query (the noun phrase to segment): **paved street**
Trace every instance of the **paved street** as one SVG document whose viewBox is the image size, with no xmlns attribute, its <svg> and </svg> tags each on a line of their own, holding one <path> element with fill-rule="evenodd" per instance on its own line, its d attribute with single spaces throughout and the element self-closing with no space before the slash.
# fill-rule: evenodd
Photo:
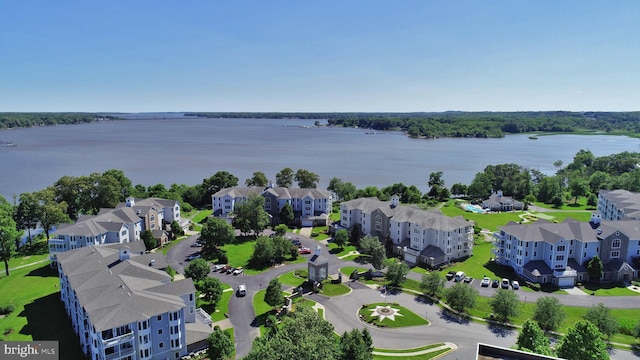
<svg viewBox="0 0 640 360">
<path fill-rule="evenodd" d="M 374 342 L 374 346 L 382 348 L 410 348 L 438 342 L 452 342 L 458 346 L 458 350 L 441 358 L 446 360 L 474 358 L 477 342 L 483 342 L 508 347 L 514 345 L 518 331 L 512 331 L 493 326 L 463 321 L 441 311 L 437 306 L 424 302 L 414 295 L 402 293 L 387 296 L 386 300 L 390 303 L 396 302 L 420 315 L 424 315 L 431 323 L 427 326 L 411 327 L 395 329 L 382 329 L 365 324 L 358 319 L 357 312 L 361 304 L 386 301 L 381 292 L 358 283 L 351 283 L 352 293 L 338 297 L 328 297 L 317 294 L 308 296 L 324 306 L 326 319 L 332 323 L 338 333 L 353 329 L 368 326 Z M 251 300 L 258 290 L 264 289 L 270 280 L 292 270 L 307 267 L 306 263 L 276 267 L 265 273 L 253 276 L 240 275 L 236 276 L 213 272 L 209 274 L 236 289 L 239 284 L 247 284 L 247 297 L 232 297 L 229 304 L 230 319 L 235 331 L 237 358 L 241 358 L 249 352 L 253 339 L 260 334 L 253 321 L 255 317 Z M 636 308 L 640 306 L 640 297 L 604 297 L 546 294 L 519 290 L 520 299 L 529 302 L 535 302 L 540 296 L 556 296 L 564 305 L 590 306 L 601 301 L 610 308 Z M 181 273 L 188 262 L 184 260 L 189 254 L 200 250 L 189 246 L 196 240 L 197 236 L 192 236 L 169 249 L 167 256 L 168 262 L 172 268 Z M 363 266 L 354 262 L 343 261 L 331 254 L 323 247 L 323 254 L 329 261 L 329 270 L 331 274 L 336 274 L 339 268 L 346 266 Z M 638 360 L 640 357 L 630 352 L 617 350 L 611 354 L 613 360 Z M 313 250 L 320 243 L 310 238 L 295 234 L 286 234 L 295 238 L 299 238 L 302 243 Z M 471 286 L 476 287 L 482 296 L 490 296 L 496 289 L 480 287 L 480 279 L 475 279 Z M 407 277 L 419 280 L 422 275 L 412 272 Z"/>
</svg>

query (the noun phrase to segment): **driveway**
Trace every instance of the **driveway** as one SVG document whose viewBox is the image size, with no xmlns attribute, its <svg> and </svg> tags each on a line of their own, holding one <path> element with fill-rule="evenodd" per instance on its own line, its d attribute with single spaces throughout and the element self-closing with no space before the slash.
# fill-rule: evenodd
<svg viewBox="0 0 640 360">
<path fill-rule="evenodd" d="M 358 319 L 357 311 L 362 304 L 386 301 L 381 293 L 358 283 L 351 283 L 353 290 L 349 295 L 331 298 L 317 294 L 308 296 L 325 307 L 325 318 L 332 323 L 336 331 L 341 334 L 354 328 L 362 328 L 367 326 L 371 333 L 375 347 L 396 349 L 422 346 L 426 344 L 442 342 L 453 342 L 458 346 L 458 350 L 443 357 L 446 360 L 475 358 L 475 352 L 478 341 L 502 346 L 510 347 L 515 343 L 518 332 L 489 325 L 467 322 L 442 312 L 437 306 L 422 301 L 416 296 L 403 293 L 388 295 L 386 299 L 389 303 L 396 302 L 420 315 L 424 316 L 432 323 L 428 326 L 411 327 L 395 329 L 382 329 L 365 324 Z M 254 322 L 255 316 L 251 300 L 259 290 L 264 289 L 270 280 L 292 270 L 307 267 L 306 263 L 275 267 L 262 274 L 250 276 L 244 275 L 236 276 L 211 272 L 210 276 L 217 278 L 236 289 L 239 284 L 245 284 L 247 288 L 247 296 L 239 298 L 235 296 L 230 299 L 229 308 L 230 320 L 235 330 L 235 335 L 237 358 L 242 358 L 250 351 L 253 339 L 260 334 Z M 611 308 L 637 308 L 639 298 L 631 297 L 603 297 L 550 294 L 517 290 L 520 299 L 531 303 L 543 296 L 555 296 L 565 305 L 589 307 L 600 302 Z M 173 246 L 167 254 L 167 259 L 171 267 L 183 274 L 185 260 L 187 255 L 200 249 L 188 247 L 196 240 L 195 236 Z M 340 260 L 323 246 L 323 255 L 329 260 L 329 274 L 336 274 L 339 268 L 346 266 L 371 267 L 350 261 Z M 285 236 L 299 239 L 304 246 L 314 249 L 321 244 L 307 236 L 289 233 Z M 616 350 L 610 355 L 613 360 L 636 360 L 640 358 L 627 351 Z M 480 287 L 480 279 L 476 279 L 469 285 L 476 287 L 482 296 L 491 296 L 496 289 Z M 407 277 L 417 280 L 421 279 L 421 274 L 410 272 Z M 448 281 L 446 286 L 451 286 L 454 281 Z"/>
</svg>

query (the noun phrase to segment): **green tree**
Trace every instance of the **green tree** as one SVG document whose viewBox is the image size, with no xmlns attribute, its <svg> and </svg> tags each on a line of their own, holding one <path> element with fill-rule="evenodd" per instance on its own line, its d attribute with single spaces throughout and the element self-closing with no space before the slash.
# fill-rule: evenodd
<svg viewBox="0 0 640 360">
<path fill-rule="evenodd" d="M 353 199 L 357 190 L 355 186 L 350 182 L 344 182 L 340 179 L 335 177 L 330 180 L 327 190 L 332 191 L 337 195 L 339 200 L 347 201 Z"/>
<path fill-rule="evenodd" d="M 533 319 L 543 331 L 548 332 L 557 330 L 562 322 L 564 321 L 566 315 L 558 299 L 554 297 L 541 297 L 536 302 L 536 306 L 534 310 Z"/>
<path fill-rule="evenodd" d="M 201 229 L 200 240 L 203 244 L 202 251 L 205 254 L 214 254 L 218 246 L 220 246 L 233 243 L 235 239 L 235 235 L 233 227 L 225 220 L 217 217 L 209 217 Z"/>
<path fill-rule="evenodd" d="M 493 313 L 497 316 L 499 321 L 503 322 L 507 322 L 509 318 L 517 315 L 517 310 L 519 303 L 518 296 L 515 292 L 503 289 L 497 289 L 497 291 L 493 294 L 488 303 L 491 308 Z"/>
<path fill-rule="evenodd" d="M 199 258 L 192 261 L 185 269 L 185 277 L 191 277 L 195 282 L 199 282 L 206 278 L 210 271 L 210 267 L 206 260 Z"/>
<path fill-rule="evenodd" d="M 633 331 L 632 335 L 636 338 L 640 338 L 640 321 L 638 321 L 635 325 L 633 329 Z"/>
<path fill-rule="evenodd" d="M 465 185 L 461 183 L 456 183 L 452 185 L 451 190 L 451 194 L 452 194 L 456 196 L 462 196 L 467 195 L 468 187 Z"/>
<path fill-rule="evenodd" d="M 280 210 L 279 213 L 279 222 L 282 224 L 289 225 L 293 223 L 294 219 L 294 214 L 293 209 L 290 203 L 286 202 L 284 205 Z"/>
<path fill-rule="evenodd" d="M 150 230 L 144 230 L 141 234 L 141 240 L 144 242 L 146 250 L 149 251 L 157 247 L 157 241 Z"/>
<path fill-rule="evenodd" d="M 592 258 L 591 258 L 587 264 L 587 273 L 588 271 L 590 281 L 600 281 L 598 280 L 602 277 L 603 271 L 603 265 L 601 259 L 597 255 Z"/>
<path fill-rule="evenodd" d="M 386 279 L 390 284 L 392 286 L 398 286 L 406 279 L 406 275 L 409 273 L 410 269 L 406 263 L 395 258 L 392 258 L 385 261 L 386 269 Z"/>
<path fill-rule="evenodd" d="M 319 180 L 319 175 L 304 169 L 298 169 L 293 179 L 298 183 L 299 188 L 316 188 L 317 184 Z"/>
<path fill-rule="evenodd" d="M 444 288 L 446 280 L 440 276 L 438 272 L 433 271 L 422 275 L 422 280 L 420 284 L 420 289 L 427 295 L 435 296 Z"/>
<path fill-rule="evenodd" d="M 128 178 L 122 170 L 114 169 L 109 169 L 102 173 L 102 177 L 110 177 L 115 180 L 117 184 L 118 196 L 119 202 L 124 201 L 127 197 L 131 195 L 133 189 L 131 180 Z"/>
<path fill-rule="evenodd" d="M 222 298 L 223 290 L 221 282 L 216 278 L 206 276 L 199 287 L 199 289 L 203 295 L 203 299 L 208 302 L 214 304 L 214 309 L 218 302 Z"/>
<path fill-rule="evenodd" d="M 284 304 L 284 297 L 282 291 L 282 287 L 277 278 L 273 278 L 269 283 L 266 289 L 264 297 L 264 301 L 269 305 L 275 308 L 279 306 Z"/>
<path fill-rule="evenodd" d="M 569 360 L 582 360 L 586 359 L 595 360 L 609 360 L 609 356 L 605 342 L 601 339 L 601 334 L 597 327 L 588 321 L 582 320 L 578 320 L 574 326 L 569 328 L 565 336 L 560 340 L 556 350 L 557 356 Z"/>
<path fill-rule="evenodd" d="M 233 212 L 234 218 L 234 225 L 245 235 L 252 231 L 256 236 L 266 228 L 269 223 L 269 215 L 264 209 L 264 197 L 257 195 L 250 195 L 246 201 L 235 204 Z"/>
<path fill-rule="evenodd" d="M 549 340 L 534 320 L 527 319 L 524 323 L 518 335 L 516 343 L 518 349 L 543 355 L 552 356 L 553 352 L 550 348 Z"/>
<path fill-rule="evenodd" d="M 584 196 L 586 196 L 589 192 L 589 186 L 586 180 L 582 178 L 575 178 L 570 181 L 569 186 L 569 190 L 571 194 L 575 199 L 574 204 L 577 204 L 578 198 Z"/>
<path fill-rule="evenodd" d="M 341 229 L 337 231 L 334 237 L 333 242 L 342 250 L 345 244 L 347 243 L 348 239 L 348 233 L 346 229 Z"/>
<path fill-rule="evenodd" d="M 184 233 L 183 229 L 182 228 L 178 222 L 174 220 L 171 224 L 170 226 L 171 230 L 171 237 L 172 239 L 176 239 L 178 236 L 182 236 Z"/>
<path fill-rule="evenodd" d="M 250 259 L 252 266 L 260 268 L 268 265 L 275 257 L 275 253 L 273 241 L 268 237 L 262 236 L 258 237 L 254 246 L 254 250 L 252 255 Z"/>
<path fill-rule="evenodd" d="M 379 270 L 383 268 L 384 262 L 386 259 L 386 251 L 384 245 L 379 241 L 377 237 L 367 236 L 360 240 L 360 253 L 365 254 L 370 256 L 369 261 L 373 267 Z"/>
<path fill-rule="evenodd" d="M 16 224 L 13 217 L 14 211 L 13 207 L 4 197 L 0 196 L 0 258 L 4 261 L 6 277 L 10 275 L 9 266 L 8 262 L 15 251 L 15 244 L 20 238 L 20 234 L 16 228 Z"/>
<path fill-rule="evenodd" d="M 287 187 L 287 188 L 292 186 L 294 179 L 294 173 L 292 169 L 288 167 L 286 167 L 276 174 L 276 185 L 279 187 Z"/>
<path fill-rule="evenodd" d="M 430 173 L 429 177 L 428 186 L 431 187 L 437 186 L 440 187 L 444 187 L 445 183 L 443 179 L 442 180 L 443 175 L 443 171 L 436 171 L 438 172 L 434 172 Z"/>
<path fill-rule="evenodd" d="M 35 229 L 38 224 L 38 211 L 39 209 L 37 197 L 32 193 L 21 193 L 19 197 L 19 203 L 14 208 L 14 218 L 17 228 L 26 230 L 28 235 L 28 240 L 30 244 L 32 240 L 31 229 Z"/>
<path fill-rule="evenodd" d="M 284 237 L 289 229 L 285 224 L 280 224 L 276 226 L 275 225 L 274 229 L 276 236 Z"/>
<path fill-rule="evenodd" d="M 357 247 L 361 246 L 360 245 L 360 241 L 361 235 L 360 228 L 359 224 L 355 224 L 352 228 L 349 234 L 349 242 L 353 245 Z"/>
<path fill-rule="evenodd" d="M 489 197 L 493 188 L 493 180 L 492 176 L 483 172 L 480 172 L 475 175 L 473 182 L 469 186 L 467 190 L 468 195 L 474 198 L 479 198 L 483 199 Z"/>
<path fill-rule="evenodd" d="M 364 333 L 365 330 L 361 331 L 357 329 L 353 329 L 349 332 L 345 331 L 340 340 L 341 359 L 346 360 L 369 360 L 373 358 L 372 351 L 373 351 L 372 344 L 367 342 L 368 341 Z"/>
<path fill-rule="evenodd" d="M 238 178 L 226 171 L 218 171 L 212 176 L 203 180 L 202 186 L 204 190 L 203 199 L 201 200 L 205 203 L 210 203 L 212 195 L 223 189 L 236 186 L 238 185 Z"/>
<path fill-rule="evenodd" d="M 618 328 L 618 324 L 617 320 L 613 317 L 609 308 L 602 303 L 598 303 L 598 304 L 591 307 L 584 316 L 584 319 L 590 322 L 596 326 L 602 334 L 609 338 L 615 334 Z"/>
<path fill-rule="evenodd" d="M 466 309 L 471 308 L 475 306 L 476 299 L 479 293 L 478 290 L 466 284 L 460 282 L 455 285 L 447 289 L 445 293 L 445 298 L 448 305 L 455 310 L 462 312 L 466 311 Z"/>
<path fill-rule="evenodd" d="M 55 190 L 50 187 L 34 193 L 38 200 L 38 220 L 45 232 L 46 238 L 49 239 L 52 227 L 64 223 L 70 223 L 72 222 L 71 218 L 67 215 L 67 203 L 63 201 L 58 203 L 55 199 Z"/>
<path fill-rule="evenodd" d="M 285 317 L 279 327 L 272 328 L 277 330 L 254 339 L 251 350 L 244 360 L 285 360 L 294 359 L 317 360 L 331 360 L 340 359 L 339 344 L 335 339 L 333 326 L 318 315 L 310 306 L 301 305 L 296 307 L 296 311 Z"/>
<path fill-rule="evenodd" d="M 268 185 L 268 180 L 266 176 L 263 172 L 254 172 L 252 177 L 246 180 L 245 182 L 246 186 L 250 186 L 265 187 Z"/>
<path fill-rule="evenodd" d="M 207 351 L 208 358 L 214 360 L 223 360 L 231 358 L 234 351 L 234 345 L 228 335 L 218 327 L 208 336 L 207 340 L 209 347 Z"/>
</svg>

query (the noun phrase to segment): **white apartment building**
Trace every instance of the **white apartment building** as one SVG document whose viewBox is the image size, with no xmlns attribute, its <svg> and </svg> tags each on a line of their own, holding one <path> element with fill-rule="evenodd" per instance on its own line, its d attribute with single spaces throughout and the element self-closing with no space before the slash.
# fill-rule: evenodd
<svg viewBox="0 0 640 360">
<path fill-rule="evenodd" d="M 634 219 L 640 219 L 640 193 L 636 193 L 621 189 L 617 190 L 599 190 L 597 208 L 603 220 L 619 220 L 627 218 Z"/>
</svg>

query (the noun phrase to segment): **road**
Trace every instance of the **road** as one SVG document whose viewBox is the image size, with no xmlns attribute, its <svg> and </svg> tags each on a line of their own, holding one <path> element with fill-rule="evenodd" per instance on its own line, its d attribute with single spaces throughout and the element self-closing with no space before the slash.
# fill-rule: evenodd
<svg viewBox="0 0 640 360">
<path fill-rule="evenodd" d="M 439 307 L 422 301 L 419 297 L 403 293 L 386 296 L 388 303 L 396 302 L 420 315 L 424 315 L 432 324 L 425 326 L 391 329 L 382 329 L 365 324 L 358 319 L 357 312 L 362 303 L 384 302 L 385 298 L 379 291 L 371 289 L 359 283 L 351 283 L 352 293 L 338 297 L 328 297 L 318 294 L 310 295 L 309 298 L 325 306 L 325 316 L 339 334 L 354 328 L 362 328 L 367 326 L 371 333 L 375 347 L 398 349 L 416 347 L 439 342 L 454 342 L 459 349 L 441 358 L 446 360 L 475 358 L 476 344 L 482 342 L 510 348 L 516 342 L 517 332 L 490 325 L 464 321 L 441 311 Z M 237 289 L 238 284 L 245 284 L 247 288 L 247 297 L 232 297 L 229 304 L 230 320 L 235 330 L 236 350 L 237 358 L 241 358 L 250 352 L 253 339 L 259 335 L 259 328 L 254 324 L 255 316 L 252 303 L 252 299 L 259 290 L 264 289 L 270 280 L 292 270 L 307 267 L 306 263 L 273 267 L 269 272 L 251 276 L 242 275 L 236 276 L 212 272 L 210 276 L 215 277 Z M 544 293 L 519 291 L 520 299 L 533 302 L 542 296 L 557 296 L 563 304 L 575 306 L 589 306 L 601 301 L 607 306 L 613 308 L 638 308 L 638 298 L 620 297 L 603 297 L 548 294 Z M 171 248 L 167 255 L 168 264 L 178 272 L 183 273 L 187 255 L 200 250 L 189 246 L 196 240 L 196 236 L 192 236 Z M 364 266 L 354 262 L 340 260 L 323 248 L 323 255 L 329 260 L 329 274 L 336 274 L 339 268 L 347 266 Z M 613 350 L 610 357 L 615 360 L 638 360 L 640 357 L 628 351 Z M 319 243 L 313 239 L 295 234 L 286 234 L 299 239 L 306 246 L 313 250 Z M 477 288 L 482 296 L 490 296 L 496 289 L 480 287 L 480 279 L 475 279 L 471 285 Z M 421 275 L 410 271 L 408 277 L 420 281 Z M 454 282 L 450 281 L 446 285 L 450 285 Z"/>
</svg>

